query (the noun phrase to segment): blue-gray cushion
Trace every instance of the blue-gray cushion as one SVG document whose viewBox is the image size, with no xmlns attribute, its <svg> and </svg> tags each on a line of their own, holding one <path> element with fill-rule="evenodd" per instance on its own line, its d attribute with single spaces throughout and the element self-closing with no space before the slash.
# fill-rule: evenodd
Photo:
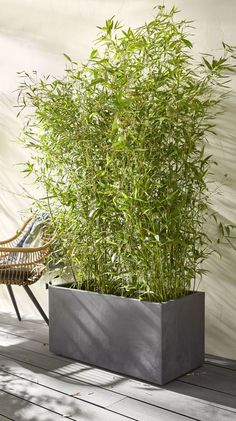
<svg viewBox="0 0 236 421">
<path fill-rule="evenodd" d="M 17 247 L 39 247 L 44 244 L 43 243 L 43 233 L 46 225 L 48 221 L 49 217 L 48 213 L 44 212 L 40 212 L 35 218 L 27 231 L 24 236 L 17 245 Z"/>
</svg>

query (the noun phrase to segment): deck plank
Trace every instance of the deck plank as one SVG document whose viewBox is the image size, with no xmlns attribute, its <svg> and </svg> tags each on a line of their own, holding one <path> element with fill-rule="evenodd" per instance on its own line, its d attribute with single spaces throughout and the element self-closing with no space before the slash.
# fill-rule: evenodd
<svg viewBox="0 0 236 421">
<path fill-rule="evenodd" d="M 8 314 L 0 315 L 0 364 L 1 368 L 0 387 L 0 419 L 26 420 L 49 421 L 61 419 L 67 415 L 71 419 L 102 421 L 123 420 L 133 419 L 143 421 L 174 421 L 190 419 L 204 421 L 236 421 L 236 361 L 206 355 L 206 362 L 203 367 L 163 387 L 159 387 L 122 376 L 50 353 L 48 347 L 48 328 L 42 320 L 23 320 L 20 324 L 14 316 Z M 11 407 L 8 403 L 13 401 L 17 403 Z M 8 379 L 7 384 L 3 379 Z M 56 412 L 60 409 L 60 415 Z M 16 412 L 18 418 L 14 418 Z"/>
<path fill-rule="evenodd" d="M 156 419 L 165 420 L 186 420 L 186 417 L 179 414 L 173 414 L 164 408 L 157 407 L 143 402 L 130 399 L 111 391 L 107 391 L 100 388 L 95 389 L 83 384 L 73 383 L 75 384 L 69 384 L 64 381 L 54 379 L 40 373 L 33 375 L 31 371 L 20 365 L 17 366 L 9 360 L 0 360 L 4 368 L 2 370 L 6 379 L 7 386 L 5 386 L 5 390 L 14 390 L 14 394 L 19 393 L 18 388 L 22 387 L 24 391 L 24 396 L 28 396 L 27 399 L 32 402 L 45 406 L 48 402 L 45 403 L 45 391 L 39 387 L 43 384 L 46 391 L 50 390 L 50 406 L 46 407 L 52 410 L 58 407 L 58 402 L 62 402 L 62 399 L 59 399 L 56 391 L 61 390 L 63 397 L 63 413 L 67 414 L 66 410 L 73 408 L 72 401 L 75 407 L 75 412 L 69 413 L 69 416 L 77 420 L 77 412 L 82 400 L 82 404 L 89 401 L 94 404 L 107 405 L 108 413 L 103 415 L 103 420 L 115 420 L 114 414 L 109 412 L 111 410 L 117 412 L 126 418 L 127 416 L 131 419 L 143 420 L 144 413 L 147 420 L 156 421 Z M 135 413 L 135 417 L 132 416 L 131 407 Z M 101 396 L 97 399 L 98 390 Z M 109 402 L 107 399 L 106 392 L 109 396 Z M 30 389 L 30 396 L 27 394 Z M 83 419 L 80 414 L 79 419 Z M 96 419 L 100 419 L 97 414 Z M 25 381 L 26 377 L 29 382 Z M 125 400 L 125 404 L 121 403 Z M 11 376 L 11 371 L 14 373 Z M 37 396 L 39 396 L 37 401 Z"/>
<path fill-rule="evenodd" d="M 86 400 L 100 404 L 102 403 L 104 407 L 120 400 L 126 396 L 134 400 L 170 411 L 174 411 L 189 417 L 195 417 L 196 413 L 198 414 L 198 419 L 211 421 L 213 418 L 217 420 L 222 418 L 235 419 L 236 415 L 231 413 L 227 408 L 219 404 L 218 407 L 210 402 L 201 401 L 185 394 L 180 395 L 178 387 L 176 391 L 156 387 L 134 380 L 130 380 L 117 375 L 77 363 L 71 361 L 64 358 L 60 361 L 60 365 L 65 362 L 70 365 L 66 375 L 64 369 L 56 364 L 56 369 L 50 372 L 50 377 L 48 371 L 52 363 L 54 364 L 57 356 L 50 354 L 48 356 L 25 349 L 19 349 L 18 345 L 12 350 L 10 346 L 12 342 L 13 335 L 8 336 L 5 334 L 1 336 L 1 341 L 5 346 L 1 348 L 1 353 L 8 357 L 15 358 L 20 362 L 12 367 L 13 363 L 5 358 L 1 357 L 1 362 L 4 370 L 12 370 L 16 374 L 53 388 L 57 390 L 62 390 L 69 394 L 78 393 L 79 388 L 80 397 Z M 230 405 L 234 402 L 230 396 L 226 404 Z M 218 403 L 222 402 L 222 397 L 220 393 L 218 397 Z M 171 384 L 173 389 L 173 384 L 177 385 L 181 382 L 172 382 Z M 33 347 L 37 347 L 38 343 L 33 343 Z M 138 402 L 133 402 L 134 409 Z M 66 386 L 62 379 L 68 382 Z M 88 387 L 91 382 L 92 386 Z M 213 401 L 214 404 L 215 395 Z"/>
<path fill-rule="evenodd" d="M 48 375 L 47 371 L 38 368 L 35 374 L 32 373 L 32 367 L 26 363 L 18 363 L 11 361 L 0 359 L 4 366 L 4 371 L 12 372 L 18 375 L 48 387 L 63 391 L 68 394 L 78 396 L 84 400 L 99 404 L 104 406 L 108 406 L 113 402 L 118 402 L 126 395 L 134 400 L 146 403 L 170 411 L 178 412 L 184 415 L 194 418 L 197 412 L 199 420 L 220 420 L 224 418 L 236 420 L 236 413 L 232 414 L 226 407 L 214 405 L 198 399 L 194 399 L 190 396 L 180 395 L 179 390 L 178 393 L 161 388 L 156 387 L 136 381 L 126 379 L 125 382 L 119 384 L 108 390 L 74 381 L 67 379 L 63 376 L 55 377 L 55 372 Z M 133 402 L 134 409 L 137 403 Z M 170 384 L 176 384 L 176 381 Z M 122 395 L 120 398 L 119 391 Z"/>
<path fill-rule="evenodd" d="M 50 389 L 45 386 L 42 386 L 29 380 L 26 380 L 13 374 L 4 373 L 4 385 L 2 378 L 0 381 L 0 387 L 4 394 L 9 393 L 12 397 L 16 397 L 41 407 L 53 413 L 78 421 L 86 421 L 89 419 L 93 419 L 97 421 L 111 420 L 112 421 L 124 421 L 128 418 L 122 415 L 121 415 L 115 411 L 102 408 L 96 405 L 85 402 L 75 397 L 67 395 L 61 392 L 58 392 L 51 388 Z"/>
<path fill-rule="evenodd" d="M 15 421 L 13 419 L 2 415 L 1 413 L 0 415 L 0 421 L 6 421 L 8 420 L 13 421 L 11 420 Z"/>
<path fill-rule="evenodd" d="M 10 392 L 19 398 L 25 398 L 28 402 L 36 404 L 55 413 L 59 411 L 62 416 L 78 421 L 84 421 L 88 419 L 93 419 L 97 421 L 109 420 L 110 421 L 127 420 L 154 421 L 158 420 L 167 421 L 186 421 L 186 417 L 178 414 L 173 414 L 168 411 L 139 402 L 134 403 L 131 399 L 125 398 L 109 406 L 107 410 L 87 404 L 77 398 L 68 396 L 50 389 L 50 399 L 49 397 L 47 388 L 29 381 L 26 381 L 13 375 L 7 375 L 6 379 L 6 383 L 4 388 L 4 392 Z"/>
<path fill-rule="evenodd" d="M 46 370 L 35 367 L 26 363 L 18 362 L 5 358 L 0 357 L 0 369 L 2 373 L 9 374 L 13 374 L 21 378 L 46 387 L 53 390 L 63 393 L 68 396 L 73 396 L 87 402 L 99 405 L 105 408 L 114 403 L 123 399 L 125 397 L 117 393 L 111 391 L 71 379 L 65 377 L 54 373 L 50 373 Z"/>
<path fill-rule="evenodd" d="M 4 391 L 0 390 L 0 409 L 3 419 L 8 419 L 16 421 L 62 421 L 66 419 L 62 417 L 63 416 L 58 414 L 31 403 L 24 399 L 19 398 L 13 394 L 10 394 Z M 66 418 L 69 419 L 73 418 Z"/>
<path fill-rule="evenodd" d="M 236 362 L 235 360 L 227 359 L 222 357 L 210 355 L 211 354 L 206 354 L 205 357 L 205 363 L 208 364 L 212 365 L 216 365 L 220 367 L 224 367 L 224 368 L 236 371 Z"/>
<path fill-rule="evenodd" d="M 48 329 L 44 328 L 40 330 L 36 324 L 36 327 L 32 326 L 32 322 L 30 326 L 24 326 L 24 324 L 19 322 L 19 326 L 15 326 L 10 324 L 5 324 L 0 323 L 0 332 L 4 333 L 13 334 L 27 340 L 27 339 L 36 341 L 37 342 L 48 344 Z"/>
<path fill-rule="evenodd" d="M 155 421 L 159 420 L 164 421 L 183 421 L 194 420 L 198 421 L 199 418 L 186 417 L 185 415 L 179 414 L 176 412 L 167 411 L 161 408 L 157 408 L 156 406 L 149 405 L 144 403 L 140 401 L 136 402 L 135 405 L 133 400 L 127 397 L 123 400 L 112 405 L 110 408 L 117 411 L 125 411 L 126 415 L 134 418 L 139 421 Z"/>
<path fill-rule="evenodd" d="M 143 421 L 154 421 L 158 420 L 167 421 L 186 421 L 186 417 L 180 414 L 172 413 L 163 409 L 159 408 L 140 402 L 133 402 L 132 399 L 127 398 L 119 399 L 116 403 L 109 406 L 107 413 L 100 408 L 96 408 L 95 414 L 92 414 L 91 408 L 86 407 L 86 411 L 83 411 L 84 403 L 77 398 L 68 396 L 63 393 L 63 400 L 60 395 L 50 388 L 50 399 L 48 399 L 48 389 L 39 385 L 10 374 L 5 374 L 6 383 L 4 389 L 4 391 L 11 393 L 18 397 L 23 397 L 31 403 L 34 403 L 52 411 L 58 411 L 65 417 L 75 420 L 84 420 L 94 415 L 96 420 L 107 420 L 111 421 L 116 420 L 123 420 L 128 419 Z"/>
<path fill-rule="evenodd" d="M 204 387 L 207 394 L 207 389 L 217 391 L 234 397 L 235 405 L 236 409 L 236 375 L 235 371 L 226 369 L 224 367 L 220 367 L 215 365 L 204 364 L 203 366 L 193 372 L 179 378 L 179 382 L 180 381 L 201 387 Z"/>
<path fill-rule="evenodd" d="M 222 394 L 215 392 L 211 399 L 206 398 L 205 389 L 200 399 L 198 394 L 199 390 L 196 386 L 186 385 L 185 389 L 178 387 L 184 385 L 176 381 L 172 382 L 160 388 L 155 387 L 146 383 L 146 384 L 136 381 L 131 380 L 127 383 L 122 383 L 112 388 L 113 391 L 118 391 L 131 398 L 138 399 L 152 405 L 157 405 L 170 411 L 177 412 L 190 417 L 196 418 L 203 421 L 220 421 L 224 419 L 236 420 L 236 410 L 231 405 L 234 401 L 231 396 L 223 405 Z"/>
<path fill-rule="evenodd" d="M 1 324 L 4 323 L 6 323 L 18 326 L 19 324 L 19 322 L 15 312 L 1 312 L 0 318 L 1 320 Z M 22 321 L 23 325 L 30 324 L 34 326 L 38 325 L 47 326 L 43 319 L 39 316 L 31 317 L 33 316 L 23 315 L 21 313 Z"/>
</svg>

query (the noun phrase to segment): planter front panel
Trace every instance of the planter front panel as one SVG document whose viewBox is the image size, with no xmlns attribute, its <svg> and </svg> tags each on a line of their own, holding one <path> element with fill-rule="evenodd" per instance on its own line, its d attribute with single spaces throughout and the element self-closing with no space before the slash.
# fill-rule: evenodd
<svg viewBox="0 0 236 421">
<path fill-rule="evenodd" d="M 199 293 L 187 297 L 162 304 L 145 302 L 136 300 L 55 286 L 50 286 L 49 291 L 49 337 L 50 351 L 89 364 L 158 384 L 162 384 L 202 364 L 204 351 L 203 344 L 204 322 L 197 311 L 192 315 L 192 297 L 203 303 L 204 299 L 203 294 Z M 182 301 L 181 307 L 189 304 L 187 324 L 187 331 L 189 335 L 189 325 L 192 319 L 200 319 L 194 325 L 193 334 L 198 336 L 195 341 L 191 340 L 185 335 L 186 313 L 179 310 L 178 315 L 180 321 L 176 323 L 174 303 Z M 193 356 L 190 350 L 191 343 L 195 343 L 200 340 L 201 345 L 192 350 L 193 354 L 201 348 L 201 356 Z M 181 339 L 177 340 L 179 327 L 181 331 Z M 169 326 L 163 326 L 163 321 Z"/>
</svg>

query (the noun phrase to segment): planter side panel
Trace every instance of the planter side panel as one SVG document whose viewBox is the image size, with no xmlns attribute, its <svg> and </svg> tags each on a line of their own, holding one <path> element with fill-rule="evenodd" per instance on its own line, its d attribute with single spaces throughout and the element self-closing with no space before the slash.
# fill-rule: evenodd
<svg viewBox="0 0 236 421">
<path fill-rule="evenodd" d="M 162 342 L 163 348 L 162 352 L 163 356 L 163 371 L 162 376 L 163 384 L 188 372 L 202 365 L 204 361 L 204 329 L 205 323 L 204 310 L 205 306 L 204 293 L 198 292 L 186 297 L 163 303 L 163 332 Z"/>
<path fill-rule="evenodd" d="M 49 316 L 50 322 L 49 327 L 50 331 L 49 338 L 50 351 L 86 363 L 151 382 L 162 384 L 161 375 L 162 371 L 161 304 L 148 303 L 112 296 L 58 287 L 49 287 Z"/>
</svg>

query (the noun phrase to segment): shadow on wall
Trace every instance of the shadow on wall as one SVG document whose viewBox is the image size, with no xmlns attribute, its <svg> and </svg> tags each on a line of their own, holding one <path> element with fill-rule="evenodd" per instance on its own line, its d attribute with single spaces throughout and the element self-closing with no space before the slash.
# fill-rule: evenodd
<svg viewBox="0 0 236 421">
<path fill-rule="evenodd" d="M 235 221 L 236 217 L 236 173 L 235 169 L 236 159 L 236 127 L 235 123 L 236 103 L 236 92 L 232 92 L 229 98 L 223 102 L 224 114 L 217 116 L 217 125 L 215 129 L 217 136 L 211 136 L 209 139 L 209 144 L 207 150 L 208 153 L 213 155 L 213 159 L 217 162 L 217 166 L 212 167 L 212 171 L 214 174 L 214 178 L 216 181 L 211 189 L 212 193 L 212 209 L 217 212 L 226 219 L 230 220 L 231 219 Z M 215 186 L 217 190 L 214 194 Z"/>
<path fill-rule="evenodd" d="M 221 239 L 219 244 L 216 242 L 220 235 L 219 229 L 213 219 L 209 224 L 208 228 L 210 235 L 214 240 L 214 248 L 219 254 L 214 253 L 209 258 L 204 266 L 209 272 L 204 278 L 201 286 L 206 292 L 206 350 L 210 353 L 223 356 L 230 358 L 235 358 L 236 346 L 236 284 L 235 280 L 236 266 L 236 229 L 232 230 L 231 234 L 233 238 L 229 238 L 231 246 L 226 238 Z M 236 225 L 236 136 L 235 124 L 236 106 L 236 93 L 232 93 L 228 99 L 224 102 L 225 113 L 218 117 L 218 123 L 216 128 L 217 136 L 212 136 L 210 140 L 207 153 L 212 154 L 218 165 L 213 167 L 215 183 L 209 184 L 212 192 L 211 199 L 211 211 L 226 225 Z"/>
<path fill-rule="evenodd" d="M 21 218 L 18 213 L 19 212 L 30 206 L 30 200 L 24 190 L 31 190 L 29 180 L 26 180 L 21 172 L 21 166 L 18 164 L 27 160 L 27 152 L 17 141 L 20 129 L 20 121 L 16 119 L 16 110 L 11 100 L 5 94 L 0 94 L 0 177 L 0 206 L 1 224 L 0 233 L 1 239 L 8 235 L 12 236 L 21 223 Z"/>
</svg>

